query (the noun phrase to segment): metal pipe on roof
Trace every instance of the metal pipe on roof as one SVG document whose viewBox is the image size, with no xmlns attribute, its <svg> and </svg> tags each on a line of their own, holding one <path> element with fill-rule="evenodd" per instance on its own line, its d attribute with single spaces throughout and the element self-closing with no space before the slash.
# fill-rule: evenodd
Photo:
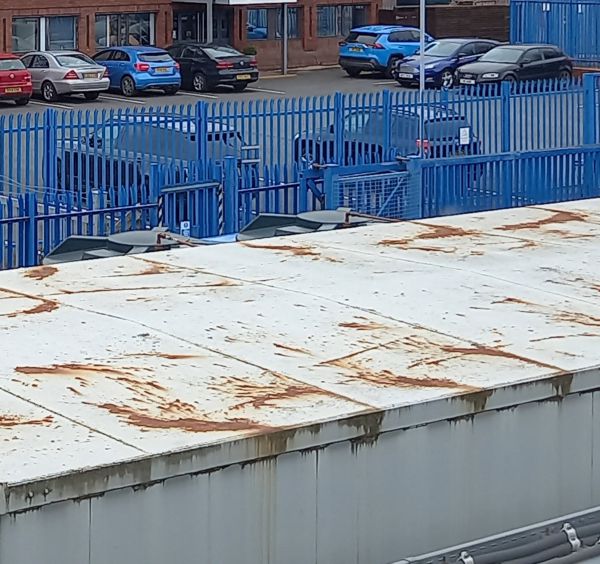
<svg viewBox="0 0 600 564">
<path fill-rule="evenodd" d="M 586 548 L 573 553 L 565 557 L 554 559 L 551 564 L 573 564 L 584 561 L 590 559 L 594 557 L 600 556 L 600 544 L 597 544 L 592 547 Z"/>
</svg>

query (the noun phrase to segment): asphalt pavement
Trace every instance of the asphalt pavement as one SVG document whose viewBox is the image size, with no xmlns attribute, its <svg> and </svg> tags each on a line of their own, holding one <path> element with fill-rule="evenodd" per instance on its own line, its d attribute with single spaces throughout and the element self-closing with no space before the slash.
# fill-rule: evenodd
<svg viewBox="0 0 600 564">
<path fill-rule="evenodd" d="M 33 98 L 27 107 L 17 107 L 11 102 L 0 102 L 0 115 L 21 114 L 29 112 L 42 112 L 48 108 L 77 111 L 144 107 L 193 104 L 200 100 L 211 102 L 226 102 L 245 101 L 257 99 L 273 99 L 306 96 L 330 95 L 337 92 L 358 93 L 378 92 L 384 89 L 400 89 L 396 82 L 376 74 L 362 76 L 358 78 L 350 78 L 339 67 L 315 70 L 291 71 L 289 75 L 266 74 L 257 82 L 250 85 L 244 92 L 238 93 L 227 87 L 220 87 L 210 92 L 198 93 L 181 90 L 175 95 L 166 95 L 158 91 L 147 91 L 129 99 L 116 92 L 110 91 L 102 94 L 97 101 L 92 102 L 86 101 L 82 96 L 64 97 L 54 103 L 47 103 L 38 98 Z"/>
</svg>

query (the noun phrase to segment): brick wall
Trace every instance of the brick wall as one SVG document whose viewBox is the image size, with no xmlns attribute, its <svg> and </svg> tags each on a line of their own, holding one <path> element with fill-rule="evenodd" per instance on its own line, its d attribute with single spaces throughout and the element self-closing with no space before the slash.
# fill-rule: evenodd
<svg viewBox="0 0 600 564">
<path fill-rule="evenodd" d="M 431 6 L 427 8 L 426 25 L 428 33 L 437 38 L 454 37 L 474 37 L 494 39 L 501 41 L 509 41 L 509 6 Z M 404 7 L 393 10 L 379 10 L 379 23 L 419 26 L 419 11 L 417 7 Z"/>
</svg>

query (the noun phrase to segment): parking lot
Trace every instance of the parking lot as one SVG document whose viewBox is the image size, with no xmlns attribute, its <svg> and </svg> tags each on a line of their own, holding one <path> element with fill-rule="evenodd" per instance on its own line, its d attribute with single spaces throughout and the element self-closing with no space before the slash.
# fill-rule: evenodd
<svg viewBox="0 0 600 564">
<path fill-rule="evenodd" d="M 287 76 L 272 74 L 266 74 L 257 82 L 250 85 L 245 92 L 238 93 L 227 87 L 221 87 L 212 92 L 199 93 L 180 90 L 176 95 L 165 95 L 157 90 L 140 94 L 132 98 L 127 98 L 115 92 L 103 93 L 97 101 L 91 103 L 80 96 L 62 98 L 55 103 L 47 103 L 37 98 L 33 98 L 28 106 L 19 108 L 11 102 L 0 102 L 0 115 L 6 115 L 30 112 L 40 112 L 52 107 L 61 110 L 98 110 L 115 108 L 164 106 L 165 105 L 193 104 L 200 100 L 210 102 L 231 102 L 256 99 L 274 99 L 290 97 L 330 95 L 340 92 L 376 92 L 386 88 L 400 88 L 396 82 L 381 75 L 365 75 L 358 78 L 350 78 L 339 68 L 326 68 L 328 69 L 292 72 Z"/>
</svg>

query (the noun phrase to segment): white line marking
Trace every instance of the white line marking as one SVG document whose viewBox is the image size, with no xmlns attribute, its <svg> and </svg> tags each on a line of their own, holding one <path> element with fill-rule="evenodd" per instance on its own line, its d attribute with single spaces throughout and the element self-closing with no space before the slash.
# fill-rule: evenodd
<svg viewBox="0 0 600 564">
<path fill-rule="evenodd" d="M 183 96 L 187 96 L 198 97 L 203 98 L 218 99 L 218 96 L 209 94 L 205 94 L 193 92 L 181 92 L 182 97 Z"/>
<path fill-rule="evenodd" d="M 285 95 L 286 93 L 287 92 L 259 88 L 255 88 L 251 87 L 253 88 L 247 88 L 246 91 L 251 92 L 261 92 L 274 94 Z"/>
<path fill-rule="evenodd" d="M 115 101 L 123 103 L 130 103 L 144 105 L 147 103 L 143 100 L 139 100 L 125 97 L 114 96 L 104 94 L 100 96 L 100 100 L 108 100 Z"/>
<path fill-rule="evenodd" d="M 30 104 L 38 105 L 41 106 L 49 108 L 56 108 L 69 110 L 73 110 L 75 108 L 72 106 L 70 106 L 53 103 L 48 103 L 34 100 L 30 100 Z"/>
<path fill-rule="evenodd" d="M 397 84 L 397 82 L 395 81 L 385 81 L 381 82 L 377 82 L 373 83 L 375 85 L 388 85 Z"/>
</svg>

